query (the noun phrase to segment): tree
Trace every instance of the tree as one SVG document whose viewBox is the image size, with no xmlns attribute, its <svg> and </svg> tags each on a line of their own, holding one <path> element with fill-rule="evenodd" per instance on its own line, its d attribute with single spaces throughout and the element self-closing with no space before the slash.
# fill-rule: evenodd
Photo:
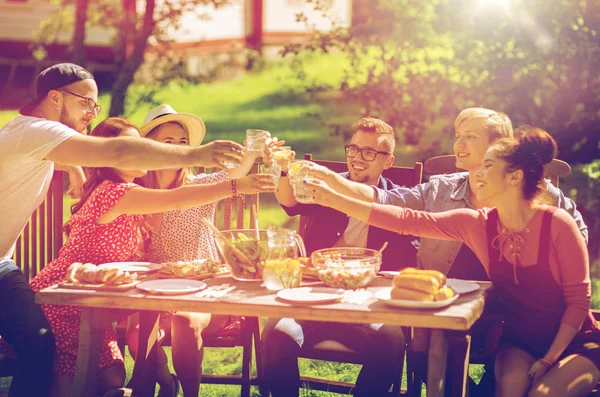
<svg viewBox="0 0 600 397">
<path fill-rule="evenodd" d="M 500 1 L 464 0 L 355 0 L 353 4 L 353 25 L 349 28 L 338 27 L 330 32 L 320 32 L 311 43 L 288 46 L 283 53 L 324 52 L 338 51 L 347 57 L 349 64 L 339 90 L 345 99 L 350 98 L 359 103 L 365 114 L 383 118 L 398 130 L 405 144 L 420 145 L 424 157 L 439 153 L 442 142 L 450 139 L 453 119 L 461 108 L 480 105 L 506 112 L 517 125 L 526 122 L 545 128 L 558 140 L 561 158 L 571 163 L 588 162 L 597 157 L 600 137 L 600 75 L 597 70 L 600 63 L 600 3 L 595 0 L 512 0 L 504 7 Z M 322 0 L 306 0 L 325 10 L 327 1 Z"/>
<path fill-rule="evenodd" d="M 199 6 L 211 6 L 218 8 L 230 4 L 232 0 L 167 0 L 163 1 L 149 0 L 138 1 L 134 0 L 119 0 L 96 2 L 85 0 L 60 0 L 61 4 L 60 11 L 48 21 L 42 24 L 39 35 L 41 43 L 50 41 L 56 37 L 56 33 L 72 23 L 72 15 L 64 11 L 69 6 L 75 4 L 74 32 L 70 50 L 71 58 L 73 62 L 85 65 L 85 34 L 86 26 L 91 25 L 112 29 L 116 32 L 113 48 L 115 59 L 116 73 L 112 87 L 111 103 L 109 112 L 110 116 L 124 115 L 127 94 L 137 72 L 145 61 L 150 40 L 153 40 L 153 66 L 150 70 L 151 76 L 164 82 L 173 78 L 193 79 L 185 73 L 185 64 L 176 56 L 169 54 L 170 44 L 173 39 L 170 34 L 180 28 L 181 17 L 185 14 L 194 13 L 200 17 L 204 16 Z"/>
</svg>

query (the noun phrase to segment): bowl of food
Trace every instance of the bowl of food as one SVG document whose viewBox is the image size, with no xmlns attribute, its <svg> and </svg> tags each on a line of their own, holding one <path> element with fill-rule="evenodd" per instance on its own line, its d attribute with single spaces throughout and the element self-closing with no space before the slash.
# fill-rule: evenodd
<svg viewBox="0 0 600 397">
<path fill-rule="evenodd" d="M 311 262 L 315 269 L 320 280 L 328 286 L 335 288 L 351 289 L 362 288 L 369 284 L 376 275 L 380 268 L 382 260 L 381 253 L 375 250 L 370 249 L 347 247 L 337 247 L 314 251 L 311 256 Z"/>
<path fill-rule="evenodd" d="M 264 263 L 268 255 L 268 238 L 266 230 L 259 230 L 259 235 L 257 240 L 256 231 L 252 229 L 236 229 L 234 230 L 226 230 L 215 236 L 216 245 L 225 263 L 231 267 L 232 276 L 237 280 L 246 281 L 261 281 Z"/>
</svg>

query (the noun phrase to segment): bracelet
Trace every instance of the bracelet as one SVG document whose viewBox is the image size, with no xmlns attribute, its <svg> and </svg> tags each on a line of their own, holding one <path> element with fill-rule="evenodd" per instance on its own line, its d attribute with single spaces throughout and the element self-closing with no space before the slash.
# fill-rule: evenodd
<svg viewBox="0 0 600 397">
<path fill-rule="evenodd" d="M 283 171 L 283 169 L 280 174 L 280 177 L 286 177 L 288 176 L 288 172 L 287 171 Z"/>
<path fill-rule="evenodd" d="M 552 368 L 554 364 L 550 361 L 543 358 L 540 359 L 536 361 L 540 362 L 543 365 L 548 369 Z"/>
<path fill-rule="evenodd" d="M 234 197 L 240 196 L 239 195 L 237 191 L 236 184 L 236 179 L 231 179 L 231 183 L 232 195 Z"/>
</svg>

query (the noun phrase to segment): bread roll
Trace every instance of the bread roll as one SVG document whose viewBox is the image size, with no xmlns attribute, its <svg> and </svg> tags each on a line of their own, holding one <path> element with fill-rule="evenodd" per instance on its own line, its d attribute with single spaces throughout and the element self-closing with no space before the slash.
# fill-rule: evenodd
<svg viewBox="0 0 600 397">
<path fill-rule="evenodd" d="M 114 285 L 119 284 L 121 280 L 125 277 L 125 273 L 120 269 L 115 269 L 117 268 L 113 269 L 110 269 L 114 271 L 110 273 L 109 274 L 106 279 L 105 283 L 109 285 Z"/>
<path fill-rule="evenodd" d="M 420 274 L 432 276 L 438 280 L 440 286 L 442 286 L 446 284 L 446 276 L 442 273 L 436 270 L 425 270 L 414 268 L 406 268 L 402 270 L 401 269 L 400 274 Z"/>
<path fill-rule="evenodd" d="M 78 269 L 83 267 L 83 264 L 79 262 L 76 262 L 69 266 L 67 270 L 66 276 L 65 278 L 67 282 L 77 282 L 77 277 L 76 279 L 75 275 L 78 270 Z"/>
<path fill-rule="evenodd" d="M 438 292 L 438 291 L 441 286 L 437 278 L 428 275 L 412 273 L 406 274 L 401 273 L 393 278 L 393 287 L 406 288 L 424 292 L 432 295 Z"/>
<path fill-rule="evenodd" d="M 430 294 L 420 291 L 403 288 L 392 288 L 390 296 L 393 299 L 409 300 L 418 301 L 434 301 L 434 295 Z"/>
<path fill-rule="evenodd" d="M 444 300 L 449 299 L 455 296 L 455 291 L 451 288 L 447 286 L 444 286 L 436 293 L 434 297 L 436 301 L 440 301 Z"/>
</svg>

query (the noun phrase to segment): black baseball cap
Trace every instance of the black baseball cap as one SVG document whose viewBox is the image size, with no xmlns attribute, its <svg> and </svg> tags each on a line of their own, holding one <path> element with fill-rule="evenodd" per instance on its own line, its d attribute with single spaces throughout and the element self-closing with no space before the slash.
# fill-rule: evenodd
<svg viewBox="0 0 600 397">
<path fill-rule="evenodd" d="M 28 117 L 35 108 L 47 95 L 49 91 L 63 87 L 81 80 L 90 79 L 95 79 L 89 71 L 78 65 L 70 63 L 60 63 L 52 66 L 44 70 L 38 75 L 36 83 L 36 99 L 28 103 L 19 109 L 19 113 Z"/>
</svg>

